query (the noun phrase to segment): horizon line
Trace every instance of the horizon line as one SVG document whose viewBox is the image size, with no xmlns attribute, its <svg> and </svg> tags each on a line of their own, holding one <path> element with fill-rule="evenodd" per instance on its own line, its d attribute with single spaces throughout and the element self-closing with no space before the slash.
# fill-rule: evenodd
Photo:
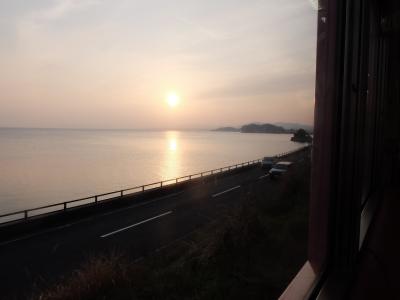
<svg viewBox="0 0 400 300">
<path fill-rule="evenodd" d="M 312 127 L 315 125 L 306 123 L 288 122 L 248 122 L 242 125 L 217 125 L 219 126 L 205 128 L 205 127 L 178 128 L 150 128 L 146 127 L 142 128 L 113 128 L 91 127 L 40 127 L 32 126 L 34 127 L 18 126 L 0 126 L 0 129 L 21 129 L 54 130 L 104 130 L 104 131 L 108 130 L 112 131 L 113 130 L 140 131 L 205 131 L 214 130 L 220 128 L 229 127 L 241 129 L 240 128 L 245 125 L 256 124 L 270 124 L 278 126 L 282 126 L 279 124 L 285 124 L 302 125 Z"/>
</svg>

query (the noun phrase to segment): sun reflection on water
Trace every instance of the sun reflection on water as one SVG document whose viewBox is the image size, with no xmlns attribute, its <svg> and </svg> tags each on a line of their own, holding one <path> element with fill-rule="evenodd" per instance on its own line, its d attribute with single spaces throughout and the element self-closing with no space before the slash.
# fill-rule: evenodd
<svg viewBox="0 0 400 300">
<path fill-rule="evenodd" d="M 169 150 L 173 152 L 176 152 L 177 150 L 177 143 L 176 139 L 172 138 L 169 141 Z"/>
<path fill-rule="evenodd" d="M 183 175 L 179 173 L 180 165 L 180 158 L 181 152 L 180 154 L 179 139 L 179 132 L 172 131 L 168 131 L 165 135 L 166 143 L 166 147 L 164 153 L 164 158 L 162 162 L 162 176 L 163 180 L 166 180 L 176 178 Z"/>
</svg>

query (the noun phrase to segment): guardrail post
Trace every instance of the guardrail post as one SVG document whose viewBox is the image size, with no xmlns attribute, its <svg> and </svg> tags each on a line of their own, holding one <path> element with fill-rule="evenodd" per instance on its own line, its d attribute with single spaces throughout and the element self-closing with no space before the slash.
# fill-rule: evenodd
<svg viewBox="0 0 400 300">
<path fill-rule="evenodd" d="M 201 178 L 211 175 L 217 174 L 225 171 L 235 170 L 239 168 L 243 168 L 245 166 L 253 165 L 257 163 L 262 162 L 262 159 L 258 159 L 251 161 L 245 162 L 238 164 L 225 167 L 195 174 L 189 175 L 185 177 L 176 178 L 175 181 L 177 185 L 179 183 L 179 179 L 190 180 L 196 176 L 200 175 Z M 63 202 L 50 206 L 50 207 L 63 205 L 63 210 L 66 211 L 68 207 L 68 203 L 76 202 L 78 201 L 94 199 L 94 201 L 97 205 L 99 199 L 97 198 L 108 195 L 120 193 L 121 199 L 124 195 L 124 191 L 136 190 L 141 189 L 141 192 L 144 192 L 146 186 L 152 186 L 158 183 L 154 183 L 154 184 L 138 186 L 133 188 L 117 191 L 107 194 L 97 195 L 69 202 Z M 278 154 L 274 156 L 276 159 L 286 157 L 289 155 L 310 149 L 312 146 L 310 145 L 296 150 L 288 151 Z M 22 211 L 15 212 L 14 215 L 19 215 L 23 214 L 23 217 L 21 217 L 17 220 L 28 220 L 30 210 L 20 210 Z M 173 179 L 166 181 L 159 181 L 160 187 L 163 187 L 165 182 L 173 182 Z M 49 206 L 45 206 L 37 209 L 49 208 Z M 7 216 L 11 214 L 5 215 Z"/>
</svg>

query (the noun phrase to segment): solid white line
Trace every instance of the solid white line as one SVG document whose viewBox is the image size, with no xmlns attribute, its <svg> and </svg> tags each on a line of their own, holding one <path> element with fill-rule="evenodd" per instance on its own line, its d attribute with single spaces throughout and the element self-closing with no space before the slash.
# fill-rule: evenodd
<svg viewBox="0 0 400 300">
<path fill-rule="evenodd" d="M 263 179 L 264 178 L 269 177 L 270 174 L 265 174 L 267 175 L 264 175 L 260 177 L 259 178 L 259 179 Z"/>
<path fill-rule="evenodd" d="M 60 230 L 85 222 L 93 220 L 95 218 L 114 214 L 127 210 L 148 205 L 149 204 L 162 200 L 180 195 L 181 194 L 185 192 L 183 191 L 164 196 L 138 204 L 111 211 L 112 212 L 100 214 L 95 216 L 79 220 L 79 221 L 63 225 L 53 228 L 48 229 L 40 232 L 24 236 L 20 238 L 10 240 L 6 241 L 0 243 L 0 247 L 3 246 L 17 242 L 25 240 L 45 234 Z"/>
<path fill-rule="evenodd" d="M 231 188 L 222 192 L 218 193 L 212 195 L 213 198 L 217 197 L 221 195 L 229 192 L 240 188 L 241 187 L 239 184 L 238 186 Z"/>
<path fill-rule="evenodd" d="M 164 213 L 148 219 L 142 221 L 134 224 L 117 230 L 103 235 L 102 234 L 101 238 L 105 238 L 109 236 L 113 235 L 126 230 L 140 225 L 148 222 L 162 217 L 168 215 L 172 213 L 172 211 L 167 211 L 169 212 Z"/>
<path fill-rule="evenodd" d="M 145 202 L 138 204 L 133 205 L 119 209 L 111 211 L 111 212 L 101 214 L 98 216 L 106 216 L 118 213 L 122 211 L 123 211 L 139 207 L 145 206 L 152 203 L 170 198 L 177 196 L 184 193 L 186 191 L 182 191 L 175 193 L 157 198 L 152 200 L 144 200 Z"/>
</svg>

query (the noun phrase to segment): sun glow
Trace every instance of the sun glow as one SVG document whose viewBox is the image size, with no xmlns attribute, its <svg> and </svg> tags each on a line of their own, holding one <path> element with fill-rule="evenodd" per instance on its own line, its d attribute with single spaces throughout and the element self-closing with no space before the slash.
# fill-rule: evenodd
<svg viewBox="0 0 400 300">
<path fill-rule="evenodd" d="M 173 152 L 175 152 L 177 149 L 177 141 L 175 139 L 171 139 L 170 141 L 169 139 L 169 150 Z"/>
<path fill-rule="evenodd" d="M 172 108 L 177 106 L 178 105 L 180 101 L 180 97 L 175 93 L 169 93 L 167 96 L 166 101 L 168 105 Z"/>
</svg>

